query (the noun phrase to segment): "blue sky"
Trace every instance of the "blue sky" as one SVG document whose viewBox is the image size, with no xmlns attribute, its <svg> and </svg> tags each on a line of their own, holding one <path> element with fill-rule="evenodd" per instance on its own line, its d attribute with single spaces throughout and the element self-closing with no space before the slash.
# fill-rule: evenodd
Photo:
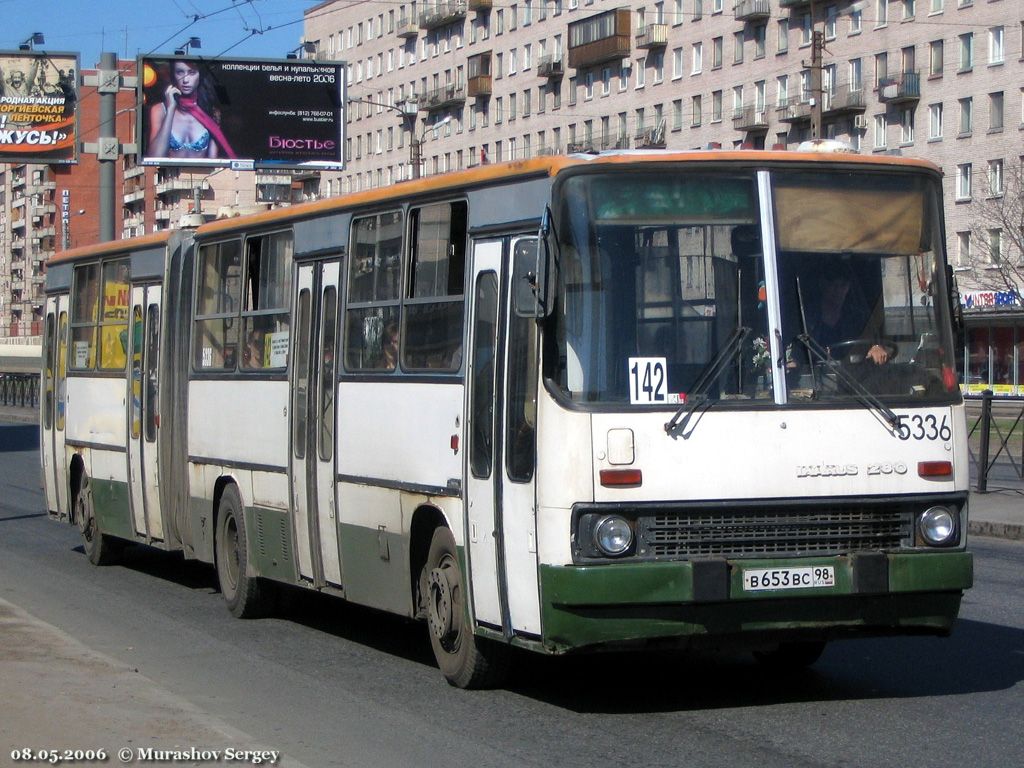
<svg viewBox="0 0 1024 768">
<path fill-rule="evenodd" d="M 318 4 L 309 0 L 0 0 L 0 49 L 13 50 L 36 31 L 44 34 L 46 44 L 35 49 L 80 53 L 81 68 L 94 68 L 102 51 L 116 52 L 119 57 L 133 59 L 140 54 L 171 52 L 191 36 L 200 37 L 202 45 L 200 49 L 190 51 L 193 55 L 241 57 L 282 58 L 298 45 L 303 32 L 303 11 Z"/>
</svg>

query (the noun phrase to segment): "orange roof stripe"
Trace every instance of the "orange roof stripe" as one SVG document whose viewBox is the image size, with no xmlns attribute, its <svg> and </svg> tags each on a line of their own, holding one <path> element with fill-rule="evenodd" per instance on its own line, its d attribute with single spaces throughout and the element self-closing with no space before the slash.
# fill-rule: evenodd
<svg viewBox="0 0 1024 768">
<path fill-rule="evenodd" d="M 158 233 L 140 237 L 116 240 L 79 247 L 59 252 L 51 259 L 46 262 L 47 266 L 58 264 L 65 261 L 72 261 L 84 258 L 99 257 L 115 253 L 137 250 L 150 247 L 166 245 L 174 231 L 166 230 Z"/>
</svg>

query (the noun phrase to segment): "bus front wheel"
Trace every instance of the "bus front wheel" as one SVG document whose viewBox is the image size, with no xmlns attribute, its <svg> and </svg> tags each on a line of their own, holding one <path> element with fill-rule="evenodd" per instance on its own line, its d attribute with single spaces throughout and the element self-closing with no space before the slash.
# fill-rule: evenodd
<svg viewBox="0 0 1024 768">
<path fill-rule="evenodd" d="M 434 531 L 420 584 L 421 598 L 425 603 L 431 646 L 439 667 L 449 683 L 460 688 L 485 688 L 500 685 L 508 669 L 509 647 L 475 636 L 469 619 L 466 601 L 465 580 L 460 567 L 453 535 L 447 527 L 441 526 Z"/>
<path fill-rule="evenodd" d="M 83 549 L 90 563 L 99 566 L 109 565 L 115 562 L 122 549 L 120 542 L 102 533 L 99 528 L 96 519 L 90 482 L 88 476 L 83 473 L 74 500 L 74 513 L 76 522 L 83 538 Z"/>
<path fill-rule="evenodd" d="M 216 564 L 219 586 L 231 613 L 238 618 L 254 618 L 263 614 L 266 607 L 265 590 L 259 579 L 247 574 L 248 559 L 243 508 L 237 488 L 229 484 L 223 491 L 218 508 L 215 545 L 216 551 Z"/>
</svg>

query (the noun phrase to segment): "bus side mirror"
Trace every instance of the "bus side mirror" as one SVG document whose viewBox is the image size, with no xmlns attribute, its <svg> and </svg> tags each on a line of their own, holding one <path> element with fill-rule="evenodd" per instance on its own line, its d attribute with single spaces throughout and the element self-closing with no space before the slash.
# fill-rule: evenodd
<svg viewBox="0 0 1024 768">
<path fill-rule="evenodd" d="M 520 317 L 540 318 L 549 314 L 552 301 L 548 291 L 548 263 L 546 241 L 542 247 L 540 238 L 532 236 L 515 239 L 513 243 L 513 284 L 512 295 L 515 314 Z"/>
</svg>

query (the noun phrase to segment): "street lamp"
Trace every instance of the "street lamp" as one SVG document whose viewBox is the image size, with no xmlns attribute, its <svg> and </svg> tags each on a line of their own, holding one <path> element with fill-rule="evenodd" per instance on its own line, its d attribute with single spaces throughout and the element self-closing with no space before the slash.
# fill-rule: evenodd
<svg viewBox="0 0 1024 768">
<path fill-rule="evenodd" d="M 176 56 L 184 56 L 193 48 L 197 49 L 201 48 L 201 39 L 196 36 L 192 36 L 187 40 L 176 48 L 174 52 Z"/>
<path fill-rule="evenodd" d="M 422 152 L 422 145 L 428 132 L 433 132 L 435 139 L 441 127 L 451 122 L 452 116 L 447 114 L 444 118 L 432 124 L 425 125 L 418 138 L 412 138 L 410 145 L 410 160 L 412 167 L 413 178 L 417 179 L 421 177 Z"/>
<path fill-rule="evenodd" d="M 33 50 L 34 45 L 41 45 L 45 44 L 45 39 L 43 33 L 39 32 L 34 32 L 31 36 L 21 43 L 19 45 L 19 50 L 26 51 Z"/>
<path fill-rule="evenodd" d="M 418 155 L 418 144 L 415 134 L 415 121 L 418 110 L 418 103 L 413 99 L 404 99 L 397 104 L 391 104 L 373 101 L 368 99 L 348 98 L 348 103 L 358 103 L 389 110 L 397 113 L 402 117 L 404 125 L 408 120 L 410 132 L 410 163 L 413 168 L 413 178 L 418 178 L 419 174 L 416 159 Z M 444 120 L 438 125 L 448 121 Z"/>
</svg>

